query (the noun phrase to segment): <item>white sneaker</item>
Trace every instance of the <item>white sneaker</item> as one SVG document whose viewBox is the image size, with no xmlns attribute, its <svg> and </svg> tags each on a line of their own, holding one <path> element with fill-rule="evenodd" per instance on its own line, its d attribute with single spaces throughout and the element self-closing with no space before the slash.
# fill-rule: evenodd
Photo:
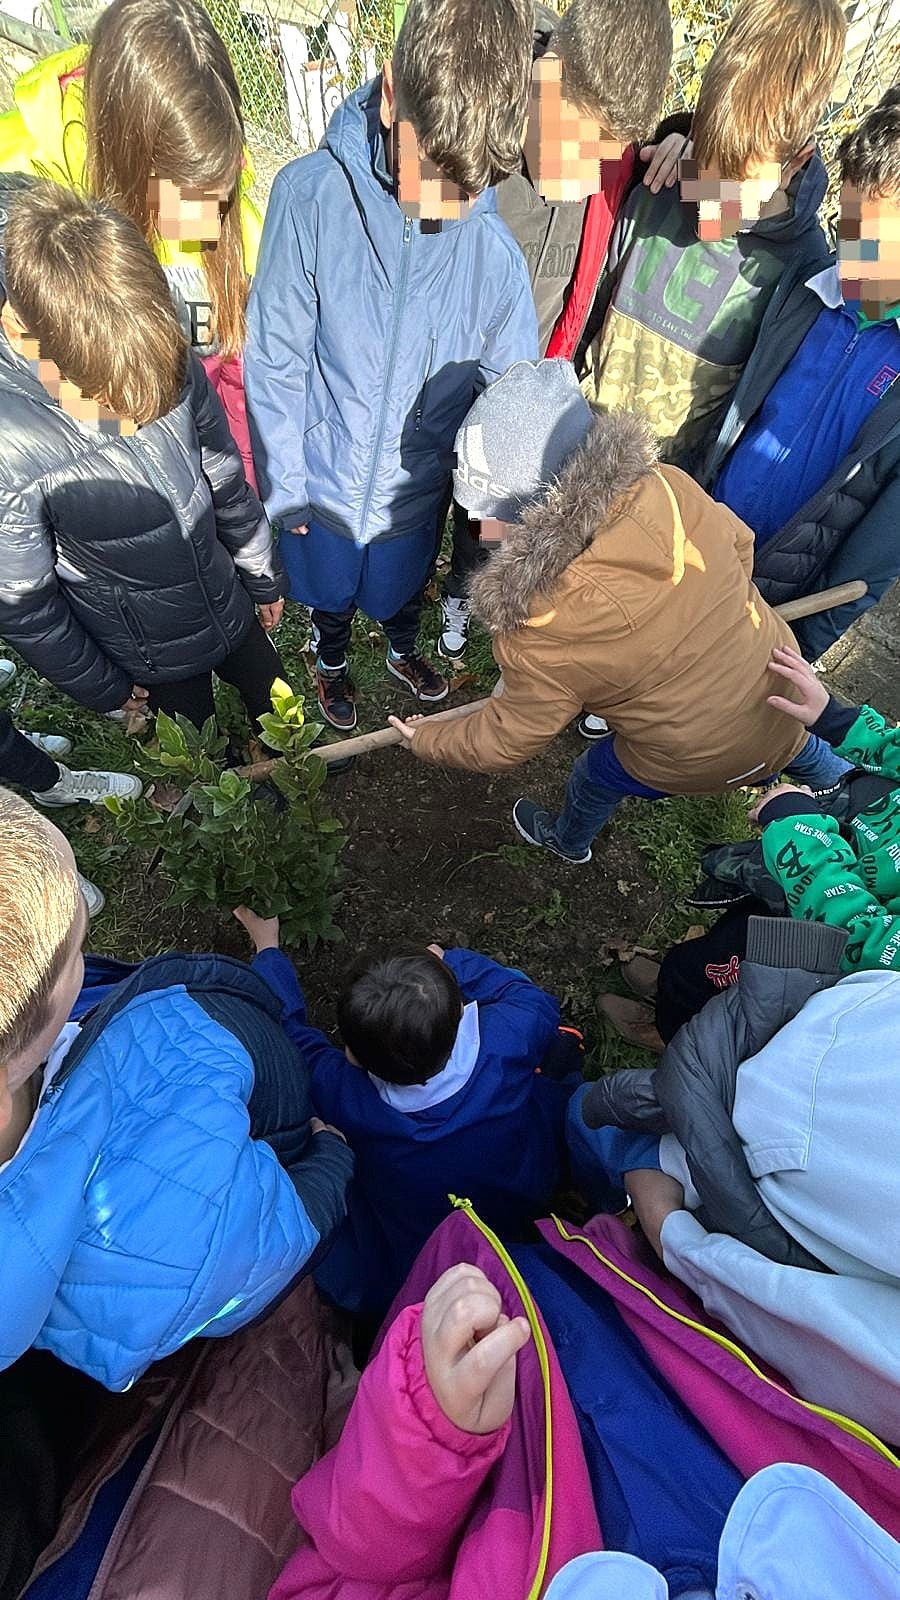
<svg viewBox="0 0 900 1600">
<path fill-rule="evenodd" d="M 86 903 L 89 917 L 92 919 L 101 912 L 105 904 L 105 896 L 99 888 L 79 872 L 77 875 L 82 893 Z"/>
<path fill-rule="evenodd" d="M 443 629 L 437 645 L 438 654 L 445 659 L 458 660 L 464 655 L 467 643 L 467 632 L 470 614 L 469 603 L 464 599 L 443 594 L 440 601 L 443 623 Z"/>
<path fill-rule="evenodd" d="M 578 718 L 576 726 L 578 733 L 587 740 L 594 740 L 605 737 L 609 732 L 608 724 L 604 718 L 585 712 Z"/>
<path fill-rule="evenodd" d="M 7 687 L 15 678 L 17 674 L 17 667 L 12 661 L 5 659 L 0 659 L 0 689 Z"/>
<path fill-rule="evenodd" d="M 106 797 L 139 798 L 142 792 L 142 785 L 139 779 L 132 775 L 102 771 L 72 771 L 61 765 L 59 781 L 52 789 L 43 793 L 34 792 L 33 798 L 41 805 L 49 808 L 66 806 L 79 803 L 100 804 Z"/>
<path fill-rule="evenodd" d="M 71 753 L 72 744 L 68 737 L 36 732 L 23 732 L 23 736 L 36 747 L 55 760 L 62 760 Z"/>
</svg>

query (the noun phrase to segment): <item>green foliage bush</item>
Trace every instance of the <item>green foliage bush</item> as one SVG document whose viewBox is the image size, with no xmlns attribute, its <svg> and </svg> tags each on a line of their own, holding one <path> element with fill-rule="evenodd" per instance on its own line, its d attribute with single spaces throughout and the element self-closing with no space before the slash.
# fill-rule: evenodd
<svg viewBox="0 0 900 1600">
<path fill-rule="evenodd" d="M 340 823 L 330 813 L 321 793 L 327 770 L 310 748 L 322 727 L 305 722 L 302 698 L 280 682 L 273 687 L 273 712 L 262 719 L 264 741 L 282 756 L 264 786 L 220 765 L 226 744 L 211 718 L 200 732 L 184 718 L 156 715 L 158 749 L 144 752 L 142 763 L 148 775 L 182 790 L 172 809 L 157 809 L 146 796 L 137 801 L 112 798 L 105 802 L 128 845 L 154 852 L 155 869 L 170 886 L 169 904 L 195 906 L 204 910 L 229 909 L 245 903 L 261 916 L 279 916 L 286 944 L 341 938 L 332 918 L 341 896 L 335 891 L 338 857 L 344 842 Z"/>
</svg>

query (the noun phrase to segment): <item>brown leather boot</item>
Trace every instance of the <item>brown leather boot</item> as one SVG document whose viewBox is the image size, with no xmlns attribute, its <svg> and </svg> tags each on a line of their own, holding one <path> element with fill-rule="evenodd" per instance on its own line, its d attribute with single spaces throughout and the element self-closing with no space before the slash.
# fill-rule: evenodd
<svg viewBox="0 0 900 1600">
<path fill-rule="evenodd" d="M 660 1055 L 666 1046 L 656 1028 L 652 1009 L 640 1001 L 613 994 L 604 994 L 598 998 L 598 1007 L 613 1025 L 620 1036 L 627 1042 Z"/>
</svg>

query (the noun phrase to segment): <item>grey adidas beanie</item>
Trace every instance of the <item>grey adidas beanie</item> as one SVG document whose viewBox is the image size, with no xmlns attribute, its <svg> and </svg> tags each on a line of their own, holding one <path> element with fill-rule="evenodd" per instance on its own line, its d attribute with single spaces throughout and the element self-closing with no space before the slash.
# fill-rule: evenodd
<svg viewBox="0 0 900 1600">
<path fill-rule="evenodd" d="M 515 523 L 526 506 L 540 497 L 593 427 L 593 414 L 583 396 L 571 362 L 558 358 L 516 363 L 478 397 L 456 438 L 455 498 L 475 520 L 490 519 Z"/>
</svg>

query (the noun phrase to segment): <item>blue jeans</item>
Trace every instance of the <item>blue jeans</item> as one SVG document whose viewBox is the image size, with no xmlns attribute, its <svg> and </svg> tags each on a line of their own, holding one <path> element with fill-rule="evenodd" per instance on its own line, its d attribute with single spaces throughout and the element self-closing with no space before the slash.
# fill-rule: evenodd
<svg viewBox="0 0 900 1600">
<path fill-rule="evenodd" d="M 621 764 L 615 750 L 615 740 L 612 736 L 597 742 L 576 761 L 570 773 L 562 811 L 549 828 L 554 840 L 567 855 L 581 855 L 589 848 L 596 835 L 608 821 L 623 798 L 633 796 L 653 800 L 667 797 L 666 792 L 649 787 L 631 776 Z M 785 771 L 796 782 L 820 789 L 831 788 L 852 766 L 832 750 L 831 746 L 811 733 L 804 746 Z"/>
<path fill-rule="evenodd" d="M 572 1179 L 594 1212 L 619 1213 L 628 1204 L 623 1175 L 629 1171 L 642 1169 L 661 1170 L 659 1156 L 660 1136 L 607 1127 L 592 1129 L 585 1125 L 581 1112 L 582 1101 L 590 1086 L 586 1084 L 574 1093 L 568 1105 L 565 1132 Z"/>
</svg>

